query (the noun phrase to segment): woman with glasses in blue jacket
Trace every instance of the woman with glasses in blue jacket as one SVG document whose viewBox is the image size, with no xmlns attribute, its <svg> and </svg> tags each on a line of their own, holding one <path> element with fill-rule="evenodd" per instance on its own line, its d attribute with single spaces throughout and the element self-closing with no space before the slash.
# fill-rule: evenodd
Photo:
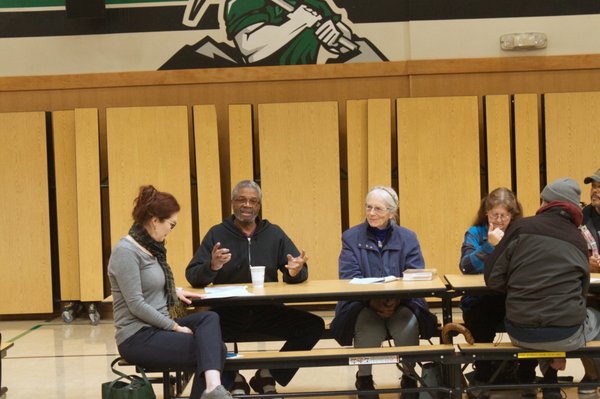
<svg viewBox="0 0 600 399">
<path fill-rule="evenodd" d="M 461 249 L 461 256 L 459 264 L 460 271 L 464 274 L 483 274 L 485 260 L 499 243 L 510 223 L 522 217 L 522 207 L 511 190 L 501 187 L 492 191 L 482 200 L 473 224 L 466 232 L 464 238 Z M 505 294 L 486 294 L 484 295 L 466 295 L 461 298 L 461 307 L 465 324 L 472 334 L 476 343 L 490 343 L 494 341 L 498 326 L 503 326 L 505 315 Z M 474 381 L 483 383 L 489 381 L 497 367 L 497 363 L 490 361 L 476 361 L 474 365 Z M 530 379 L 523 375 L 523 379 Z"/>
</svg>

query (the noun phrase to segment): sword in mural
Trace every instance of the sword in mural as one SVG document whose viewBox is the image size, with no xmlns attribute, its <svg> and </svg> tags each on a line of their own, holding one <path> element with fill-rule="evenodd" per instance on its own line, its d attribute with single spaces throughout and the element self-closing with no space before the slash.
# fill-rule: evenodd
<svg viewBox="0 0 600 399">
<path fill-rule="evenodd" d="M 199 24 L 200 20 L 205 13 L 211 3 L 218 4 L 220 0 L 188 0 L 185 10 L 182 23 L 187 26 L 191 27 L 195 27 Z M 338 39 L 338 43 L 343 47 L 350 51 L 354 51 L 359 48 L 358 44 L 343 36 Z M 292 13 L 295 9 L 293 5 L 284 0 L 269 0 L 274 4 L 278 6 L 288 13 Z M 318 22 L 317 27 L 320 25 Z"/>
<path fill-rule="evenodd" d="M 343 47 L 351 51 L 357 50 L 359 46 L 355 43 L 345 37 L 341 36 L 338 40 L 338 43 Z M 278 6 L 287 12 L 291 13 L 296 9 L 292 5 L 288 3 L 284 0 L 269 0 L 274 4 Z M 321 24 L 317 23 L 317 27 Z"/>
<path fill-rule="evenodd" d="M 192 27 L 196 27 L 199 23 L 203 15 L 204 15 L 210 4 L 219 4 L 221 0 L 188 0 L 188 2 L 185 9 L 182 23 L 187 26 Z"/>
</svg>

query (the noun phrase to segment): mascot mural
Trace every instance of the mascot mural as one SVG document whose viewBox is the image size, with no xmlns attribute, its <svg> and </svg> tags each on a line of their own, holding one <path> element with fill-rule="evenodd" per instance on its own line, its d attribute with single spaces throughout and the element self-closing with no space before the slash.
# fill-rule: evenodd
<svg viewBox="0 0 600 399">
<path fill-rule="evenodd" d="M 225 30 L 227 42 L 220 42 L 210 35 L 206 36 L 196 44 L 185 46 L 166 62 L 160 69 L 178 69 L 256 65 L 287 65 L 328 63 L 387 61 L 386 57 L 367 39 L 356 36 L 351 29 L 352 23 L 345 18 L 342 11 L 333 7 L 325 0 L 189 0 L 185 10 L 182 23 L 190 27 L 197 27 L 210 5 L 217 4 L 219 8 L 219 18 L 221 29 Z"/>
</svg>

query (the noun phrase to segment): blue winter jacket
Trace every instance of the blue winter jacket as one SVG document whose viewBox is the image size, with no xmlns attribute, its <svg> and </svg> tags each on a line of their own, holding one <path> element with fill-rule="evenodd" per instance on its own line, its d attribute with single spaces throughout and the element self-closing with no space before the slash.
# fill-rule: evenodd
<svg viewBox="0 0 600 399">
<path fill-rule="evenodd" d="M 364 222 L 345 231 L 342 236 L 342 248 L 339 258 L 339 279 L 351 279 L 355 277 L 382 277 L 390 275 L 402 277 L 405 269 L 424 269 L 424 261 L 416 234 L 410 230 L 394 224 L 389 234 L 382 244 L 381 252 L 376 237 L 369 229 L 368 223 Z M 331 324 L 332 335 L 342 345 L 351 345 L 354 334 L 354 328 L 358 315 L 363 308 L 368 305 L 368 301 L 342 301 L 337 304 L 335 317 Z M 430 312 L 424 299 L 420 298 L 405 299 L 402 304 L 412 310 L 419 322 L 420 333 L 422 338 L 429 338 L 434 334 L 437 327 L 437 318 Z"/>
</svg>

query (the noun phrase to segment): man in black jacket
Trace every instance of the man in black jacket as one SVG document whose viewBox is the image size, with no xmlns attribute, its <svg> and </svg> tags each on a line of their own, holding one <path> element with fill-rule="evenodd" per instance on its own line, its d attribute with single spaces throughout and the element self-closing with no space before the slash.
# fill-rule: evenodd
<svg viewBox="0 0 600 399">
<path fill-rule="evenodd" d="M 600 248 L 600 168 L 593 175 L 589 176 L 584 179 L 584 184 L 591 184 L 590 191 L 590 203 L 583 208 L 583 224 L 581 228 L 588 245 L 589 265 L 589 269 L 591 273 L 600 273 L 600 256 L 598 252 Z M 600 368 L 588 359 L 582 359 L 586 373 L 580 382 L 598 382 L 598 371 Z M 579 387 L 578 394 L 589 394 L 597 392 L 595 388 L 585 387 Z M 597 308 L 600 304 L 599 300 L 595 296 L 588 299 L 588 305 Z"/>
<path fill-rule="evenodd" d="M 278 271 L 282 273 L 283 281 L 290 284 L 301 283 L 308 278 L 307 258 L 304 252 L 300 253 L 294 244 L 281 228 L 259 217 L 262 195 L 260 187 L 253 181 L 245 180 L 238 183 L 231 192 L 233 215 L 209 230 L 191 261 L 186 269 L 186 278 L 193 287 L 203 287 L 212 283 L 216 284 L 251 283 L 250 265 L 265 266 L 265 282 L 278 282 Z M 250 332 L 264 334 L 278 340 L 286 340 L 281 351 L 310 350 L 321 337 L 324 329 L 324 323 L 321 318 L 310 313 L 280 304 L 255 306 L 224 306 L 212 308 L 220 315 L 222 333 L 225 340 L 235 340 L 237 334 Z M 275 382 L 283 386 L 287 385 L 298 369 L 277 369 L 271 370 L 261 369 L 250 379 L 250 385 L 258 393 L 276 393 Z M 249 394 L 250 388 L 242 375 L 237 373 L 232 394 Z"/>
<path fill-rule="evenodd" d="M 485 281 L 489 288 L 506 293 L 506 330 L 513 344 L 536 350 L 559 351 L 570 351 L 584 346 L 587 341 L 600 339 L 600 312 L 590 308 L 586 309 L 586 299 L 589 283 L 588 251 L 586 242 L 578 228 L 583 218 L 580 206 L 580 188 L 575 180 L 563 177 L 547 185 L 541 193 L 542 205 L 535 216 L 522 219 L 511 224 L 502 240 L 485 262 Z M 549 366 L 544 372 L 544 382 L 557 382 L 557 370 Z M 544 399 L 561 398 L 559 389 L 544 389 Z"/>
</svg>

